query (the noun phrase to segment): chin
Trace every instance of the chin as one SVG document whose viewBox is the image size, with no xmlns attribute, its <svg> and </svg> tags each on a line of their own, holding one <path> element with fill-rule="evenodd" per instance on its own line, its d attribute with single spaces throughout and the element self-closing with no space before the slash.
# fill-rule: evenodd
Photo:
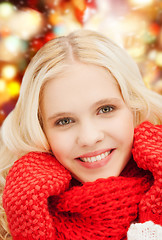
<svg viewBox="0 0 162 240">
<path fill-rule="evenodd" d="M 101 175 L 97 176 L 93 176 L 85 178 L 75 178 L 82 183 L 91 182 L 93 182 L 99 179 L 108 179 L 106 178 L 113 176 L 117 176 L 112 174 L 111 175 L 107 175 L 105 176 Z"/>
</svg>

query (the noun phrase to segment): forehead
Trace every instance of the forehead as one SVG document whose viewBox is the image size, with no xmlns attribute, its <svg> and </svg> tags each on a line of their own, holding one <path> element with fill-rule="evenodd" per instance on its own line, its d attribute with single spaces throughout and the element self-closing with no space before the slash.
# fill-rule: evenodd
<svg viewBox="0 0 162 240">
<path fill-rule="evenodd" d="M 61 107 L 59 106 L 69 104 L 73 106 L 78 103 L 78 105 L 83 103 L 88 104 L 88 102 L 92 105 L 94 101 L 98 101 L 102 98 L 106 98 L 117 97 L 121 98 L 119 87 L 117 82 L 110 72 L 105 68 L 90 64 L 78 63 L 74 63 L 65 68 L 63 73 L 54 79 L 49 81 L 46 85 L 44 89 L 43 98 L 43 104 L 47 105 L 48 104 L 56 108 Z"/>
<path fill-rule="evenodd" d="M 75 62 L 65 66 L 59 74 L 49 81 L 47 83 L 44 89 L 45 94 L 46 93 L 52 91 L 56 91 L 65 88 L 67 92 L 72 89 L 77 90 L 81 90 L 81 88 L 79 87 L 86 86 L 91 86 L 91 88 L 95 89 L 98 85 L 102 87 L 103 84 L 108 84 L 106 85 L 113 86 L 119 88 L 117 81 L 109 71 L 108 69 L 93 64 L 89 64 L 77 62 Z"/>
</svg>

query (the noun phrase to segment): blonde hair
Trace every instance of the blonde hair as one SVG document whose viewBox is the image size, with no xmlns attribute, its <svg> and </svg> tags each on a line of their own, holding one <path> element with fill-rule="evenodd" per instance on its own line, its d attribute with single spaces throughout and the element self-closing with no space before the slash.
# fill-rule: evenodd
<svg viewBox="0 0 162 240">
<path fill-rule="evenodd" d="M 102 35 L 96 32 L 88 30 L 78 30 L 65 37 L 61 37 L 51 40 L 42 47 L 33 58 L 28 67 L 24 75 L 21 87 L 20 95 L 17 103 L 14 109 L 5 120 L 2 126 L 0 139 L 1 143 L 0 158 L 1 201 L 1 213 L 0 218 L 1 224 L 2 239 L 10 239 L 9 231 L 7 228 L 7 223 L 4 211 L 2 205 L 2 193 L 5 183 L 5 179 L 9 169 L 13 164 L 15 160 L 30 151 L 39 151 L 48 152 L 51 150 L 42 128 L 42 122 L 41 113 L 39 108 L 45 84 L 50 80 L 55 78 L 64 71 L 65 67 L 71 64 L 75 61 L 92 64 L 106 68 L 114 77 L 118 83 L 125 103 L 131 108 L 134 113 L 136 126 L 145 120 L 148 120 L 155 124 L 162 124 L 162 116 L 161 107 L 162 97 L 156 93 L 149 90 L 145 86 L 138 68 L 136 64 L 128 55 L 125 50 L 121 48 Z"/>
</svg>

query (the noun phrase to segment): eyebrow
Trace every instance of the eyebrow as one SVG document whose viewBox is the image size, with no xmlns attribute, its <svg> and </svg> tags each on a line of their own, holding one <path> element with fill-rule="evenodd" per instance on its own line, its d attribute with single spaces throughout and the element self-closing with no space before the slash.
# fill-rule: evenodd
<svg viewBox="0 0 162 240">
<path fill-rule="evenodd" d="M 105 104 L 121 104 L 121 99 L 117 98 L 104 98 L 106 99 L 102 99 L 94 103 L 91 107 L 94 108 L 100 105 Z M 49 116 L 47 120 L 50 121 L 53 119 L 61 117 L 63 118 L 64 117 L 71 116 L 75 114 L 71 112 L 59 112 L 57 113 L 52 114 L 50 117 Z"/>
</svg>

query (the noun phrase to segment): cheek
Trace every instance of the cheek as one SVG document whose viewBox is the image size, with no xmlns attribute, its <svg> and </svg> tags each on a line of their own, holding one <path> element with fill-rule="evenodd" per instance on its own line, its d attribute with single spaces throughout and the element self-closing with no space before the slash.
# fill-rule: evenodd
<svg viewBox="0 0 162 240">
<path fill-rule="evenodd" d="M 126 146 L 124 147 L 128 148 L 128 150 L 132 149 L 133 140 L 134 136 L 134 126 L 132 122 L 128 122 L 126 125 L 125 123 L 123 127 L 122 125 L 123 129 L 121 130 L 119 130 L 119 131 L 123 146 Z"/>
<path fill-rule="evenodd" d="M 124 143 L 126 140 L 127 144 L 128 142 L 132 142 L 133 141 L 134 131 L 134 126 L 132 121 L 129 121 L 121 123 L 117 129 L 117 132 L 120 139 L 121 137 L 121 139 Z"/>
<path fill-rule="evenodd" d="M 108 131 L 114 140 L 115 140 L 120 144 L 127 146 L 132 146 L 134 133 L 134 127 L 133 114 L 129 111 L 126 108 L 126 110 L 119 114 L 119 116 L 115 118 L 111 119 L 111 123 L 110 120 L 107 126 Z M 106 125 L 105 128 L 106 130 Z"/>
<path fill-rule="evenodd" d="M 125 115 L 121 120 L 119 126 L 117 130 L 118 131 L 118 135 L 121 140 L 121 142 L 123 146 L 124 149 L 129 152 L 131 151 L 133 142 L 134 132 L 134 127 L 133 114 L 129 112 L 126 114 Z"/>
<path fill-rule="evenodd" d="M 69 134 L 61 133 L 54 133 L 47 136 L 49 141 L 49 143 L 51 147 L 51 149 L 54 155 L 57 159 L 57 160 L 61 162 L 62 161 L 67 158 L 68 158 L 71 153 L 73 148 L 74 140 Z"/>
</svg>

